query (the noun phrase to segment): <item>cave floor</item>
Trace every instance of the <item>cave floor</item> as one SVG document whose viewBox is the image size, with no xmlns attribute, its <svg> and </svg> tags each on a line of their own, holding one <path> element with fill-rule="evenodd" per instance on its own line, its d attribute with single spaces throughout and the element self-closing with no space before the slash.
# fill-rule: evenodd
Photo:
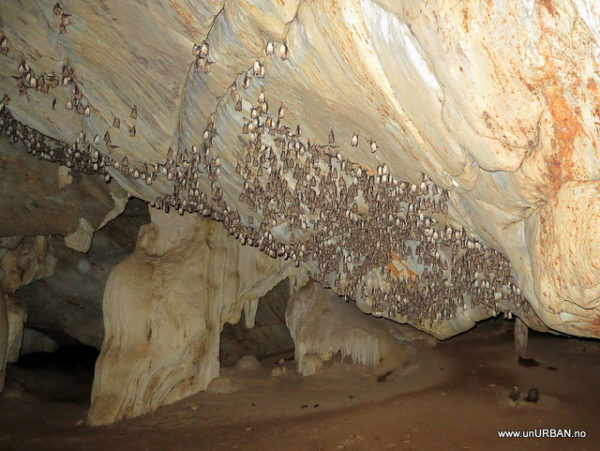
<svg viewBox="0 0 600 451">
<path fill-rule="evenodd" d="M 84 425 L 90 385 L 88 371 L 80 368 L 73 374 L 60 376 L 56 369 L 30 371 L 14 367 L 9 368 L 6 391 L 0 400 L 0 449 L 122 450 L 207 449 L 273 450 L 488 449 L 598 449 L 600 417 L 600 342 L 530 333 L 528 361 L 517 361 L 512 350 L 512 322 L 493 320 L 482 323 L 472 331 L 435 346 L 422 342 L 412 343 L 417 352 L 416 361 L 395 370 L 382 381 L 376 379 L 384 374 L 334 359 L 317 375 L 302 379 L 294 370 L 294 362 L 276 357 L 262 361 L 264 370 L 246 371 L 231 368 L 221 371 L 239 391 L 230 394 L 201 393 L 159 410 L 153 414 L 105 427 L 89 427 Z M 498 438 L 497 430 L 539 430 L 544 428 L 585 430 L 587 438 Z M 540 390 L 538 403 L 522 401 L 531 387 Z M 274 365 L 289 369 L 285 376 L 271 377 L 271 369 Z M 514 402 L 508 396 L 514 385 L 520 386 L 521 400 Z"/>
</svg>

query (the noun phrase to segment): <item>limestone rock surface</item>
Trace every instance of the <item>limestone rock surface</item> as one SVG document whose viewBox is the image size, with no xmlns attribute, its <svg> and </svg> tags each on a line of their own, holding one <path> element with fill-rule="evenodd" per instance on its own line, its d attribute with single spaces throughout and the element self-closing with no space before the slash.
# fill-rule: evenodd
<svg viewBox="0 0 600 451">
<path fill-rule="evenodd" d="M 116 184 L 106 184 L 100 176 L 87 176 L 63 166 L 40 160 L 28 154 L 21 143 L 11 144 L 4 135 L 0 140 L 0 190 L 3 194 L 0 198 L 1 219 L 0 224 L 0 237 L 16 235 L 23 236 L 45 235 L 72 236 L 71 240 L 75 241 L 75 232 L 84 227 L 89 231 L 97 230 L 107 222 L 107 218 L 121 213 L 127 200 L 125 192 Z M 80 246 L 79 251 L 86 252 L 85 246 Z M 65 178 L 71 180 L 67 184 Z M 87 225 L 81 227 L 82 222 Z"/>
<path fill-rule="evenodd" d="M 143 202 L 131 199 L 122 214 L 94 233 L 90 249 L 85 254 L 69 248 L 61 237 L 51 237 L 50 242 L 56 262 L 53 274 L 30 283 L 18 290 L 16 295 L 28 310 L 27 327 L 38 330 L 64 345 L 80 343 L 100 349 L 103 341 L 102 300 L 107 279 L 112 268 L 124 259 L 133 251 L 140 226 L 149 222 L 148 206 Z"/>
<path fill-rule="evenodd" d="M 61 6 L 69 15 L 66 26 L 53 12 L 54 3 L 17 0 L 4 3 L 0 31 L 5 38 L 0 59 L 0 92 L 7 95 L 2 115 L 3 131 L 14 141 L 26 141 L 30 152 L 84 170 L 111 174 L 126 191 L 161 208 L 203 214 L 222 221 L 244 243 L 260 241 L 263 252 L 296 260 L 323 283 L 356 300 L 362 310 L 409 323 L 442 338 L 462 332 L 481 319 L 510 310 L 532 328 L 600 337 L 597 253 L 600 115 L 600 8 L 595 0 L 475 2 L 364 0 L 299 2 L 227 0 L 148 2 L 70 0 Z M 75 214 L 68 223 L 76 229 L 80 219 Z M 420 193 L 423 180 L 428 194 Z"/>
<path fill-rule="evenodd" d="M 23 342 L 25 328 L 24 325 L 27 319 L 27 309 L 25 305 L 13 296 L 5 295 L 6 299 L 6 307 L 8 323 L 8 330 L 7 353 L 6 359 L 8 363 L 16 362 L 19 358 Z"/>
<path fill-rule="evenodd" d="M 45 236 L 11 236 L 9 237 L 0 238 L 0 287 L 2 291 L 9 293 L 13 293 L 18 289 L 30 283 L 35 280 L 50 276 L 54 271 L 56 260 L 50 244 L 49 238 Z"/>
<path fill-rule="evenodd" d="M 22 356 L 34 353 L 52 353 L 58 350 L 59 344 L 51 338 L 33 329 L 25 328 L 23 332 L 23 338 L 22 347 L 20 355 Z"/>
<path fill-rule="evenodd" d="M 399 351 L 403 346 L 384 325 L 358 310 L 332 291 L 325 289 L 319 284 L 311 280 L 306 286 L 302 288 L 290 299 L 286 313 L 286 321 L 295 344 L 295 356 L 299 373 L 305 376 L 313 375 L 321 366 L 323 362 L 331 359 L 335 354 L 340 353 L 342 358 L 349 357 L 352 362 L 374 367 L 384 360 L 396 361 L 400 354 L 406 354 L 402 357 L 408 357 L 410 352 Z"/>
<path fill-rule="evenodd" d="M 276 355 L 291 351 L 295 346 L 285 322 L 285 313 L 290 294 L 290 284 L 288 280 L 283 280 L 258 301 L 253 325 L 242 321 L 234 325 L 225 323 L 220 339 L 220 362 L 222 366 L 234 366 L 246 355 L 256 356 L 259 360 Z"/>
<path fill-rule="evenodd" d="M 7 305 L 6 296 L 0 290 L 0 391 L 2 391 L 4 387 L 7 359 L 8 355 L 9 335 L 9 324 L 7 310 Z"/>
</svg>

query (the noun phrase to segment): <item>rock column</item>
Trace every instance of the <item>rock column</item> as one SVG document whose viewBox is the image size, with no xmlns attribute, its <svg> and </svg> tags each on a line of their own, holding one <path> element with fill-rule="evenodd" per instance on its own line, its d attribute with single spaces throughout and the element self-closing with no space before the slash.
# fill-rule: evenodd
<svg viewBox="0 0 600 451">
<path fill-rule="evenodd" d="M 515 351 L 519 357 L 525 357 L 527 352 L 528 334 L 528 326 L 521 320 L 519 318 L 515 318 L 514 325 L 514 343 Z"/>
<path fill-rule="evenodd" d="M 106 286 L 103 303 L 105 335 L 101 353 L 97 362 L 88 422 L 94 425 L 107 424 L 153 411 L 162 405 L 168 404 L 205 389 L 211 380 L 219 375 L 219 336 L 225 322 L 235 323 L 241 318 L 241 312 L 288 275 L 292 267 L 270 258 L 253 247 L 242 246 L 229 235 L 220 223 L 202 217 L 170 215 L 154 210 L 151 224 L 142 227 L 134 253 L 113 269 Z"/>
</svg>

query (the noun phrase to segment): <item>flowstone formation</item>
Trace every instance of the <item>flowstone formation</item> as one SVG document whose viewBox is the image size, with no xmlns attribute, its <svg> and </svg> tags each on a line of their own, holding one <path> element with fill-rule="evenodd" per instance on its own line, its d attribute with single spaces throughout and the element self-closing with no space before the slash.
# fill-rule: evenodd
<svg viewBox="0 0 600 451">
<path fill-rule="evenodd" d="M 96 365 L 89 420 L 94 425 L 107 424 L 153 411 L 161 405 L 168 404 L 207 388 L 211 380 L 219 376 L 219 338 L 224 323 L 238 323 L 243 311 L 247 325 L 252 326 L 258 299 L 282 280 L 290 276 L 291 266 L 280 260 L 273 260 L 252 248 L 237 245 L 219 223 L 202 217 L 170 215 L 154 210 L 151 214 L 152 224 L 142 226 L 135 251 L 113 269 L 107 283 L 103 303 L 105 334 L 101 353 Z"/>
<path fill-rule="evenodd" d="M 600 166 L 597 159 L 599 10 L 595 2 L 554 1 L 527 3 L 449 5 L 445 2 L 401 2 L 365 0 L 298 2 L 257 1 L 173 2 L 164 5 L 111 2 L 105 7 L 77 0 L 37 5 L 16 1 L 4 6 L 0 37 L 0 88 L 3 92 L 2 132 L 13 141 L 21 140 L 32 154 L 75 170 L 100 173 L 164 212 L 205 216 L 221 222 L 242 244 L 275 258 L 290 260 L 326 286 L 355 300 L 361 310 L 413 325 L 442 339 L 460 333 L 479 320 L 501 313 L 520 317 L 530 327 L 598 338 L 600 275 L 596 264 L 600 215 L 597 198 Z"/>
<path fill-rule="evenodd" d="M 304 376 L 312 375 L 322 366 L 323 362 L 329 360 L 338 352 L 342 358 L 348 357 L 352 362 L 366 366 L 393 369 L 408 363 L 414 352 L 406 343 L 401 341 L 380 322 L 374 321 L 338 296 L 333 291 L 325 289 L 318 283 L 310 281 L 290 299 L 286 312 L 286 323 L 294 341 L 295 358 L 299 372 Z M 396 324 L 398 328 L 403 326 Z"/>
</svg>

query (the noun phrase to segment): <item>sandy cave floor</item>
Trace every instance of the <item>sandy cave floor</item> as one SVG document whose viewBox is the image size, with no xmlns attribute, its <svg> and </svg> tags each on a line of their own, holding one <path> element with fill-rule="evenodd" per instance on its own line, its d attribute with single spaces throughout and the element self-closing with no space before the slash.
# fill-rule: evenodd
<svg viewBox="0 0 600 451">
<path fill-rule="evenodd" d="M 92 428 L 84 425 L 89 396 L 92 359 L 88 357 L 76 364 L 60 362 L 42 365 L 44 359 L 33 356 L 18 365 L 9 367 L 7 388 L 0 400 L 0 450 L 58 449 L 63 450 L 113 450 L 216 449 L 264 450 L 495 449 L 597 449 L 600 438 L 600 341 L 557 337 L 534 333 L 530 335 L 529 354 L 539 366 L 528 366 L 518 362 L 512 351 L 512 322 L 492 320 L 479 325 L 475 330 L 433 346 L 424 342 L 413 342 L 417 356 L 413 362 L 395 370 L 382 381 L 378 381 L 378 372 L 335 359 L 314 376 L 303 378 L 296 373 L 290 355 L 263 360 L 263 370 L 247 371 L 231 368 L 221 371 L 239 391 L 230 394 L 201 393 L 159 410 L 153 414 L 107 427 Z M 541 428 L 567 428 L 586 431 L 587 438 L 499 439 L 496 431 L 505 429 L 528 430 Z M 520 386 L 523 398 L 533 386 L 539 390 L 540 398 L 537 403 L 510 400 L 508 395 L 514 385 Z M 276 366 L 287 367 L 285 376 L 271 377 L 271 369 Z"/>
</svg>

